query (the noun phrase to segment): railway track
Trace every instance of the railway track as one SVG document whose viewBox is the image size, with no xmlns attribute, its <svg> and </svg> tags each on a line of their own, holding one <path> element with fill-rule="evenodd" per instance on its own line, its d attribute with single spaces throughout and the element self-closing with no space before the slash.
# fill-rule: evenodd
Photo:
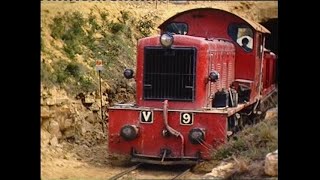
<svg viewBox="0 0 320 180">
<path fill-rule="evenodd" d="M 141 165 L 144 163 L 140 163 L 138 164 L 133 166 L 124 171 L 121 172 L 115 175 L 108 179 L 111 180 L 115 180 L 127 174 L 136 169 Z"/>
<path fill-rule="evenodd" d="M 143 166 L 144 165 L 146 164 L 144 163 L 140 163 L 135 165 L 127 169 L 107 179 L 112 180 L 116 180 L 128 174 L 133 171 L 138 169 L 138 168 Z M 184 172 L 179 172 L 178 174 L 171 178 L 168 179 L 175 180 L 179 179 L 181 178 L 188 173 L 189 173 L 192 167 L 188 167 L 188 168 L 183 171 Z"/>
<path fill-rule="evenodd" d="M 189 168 L 176 176 L 173 178 L 172 179 L 172 180 L 181 178 L 182 177 L 189 172 L 190 172 L 191 168 L 192 167 Z"/>
</svg>

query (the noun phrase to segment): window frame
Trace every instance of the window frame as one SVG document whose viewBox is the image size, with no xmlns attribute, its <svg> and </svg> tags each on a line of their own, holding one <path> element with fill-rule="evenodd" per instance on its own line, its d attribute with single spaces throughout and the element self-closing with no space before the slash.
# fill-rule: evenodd
<svg viewBox="0 0 320 180">
<path fill-rule="evenodd" d="M 257 39 L 257 41 L 258 45 L 257 43 L 256 56 L 260 59 L 262 59 L 264 49 L 262 49 L 266 47 L 263 46 L 263 41 L 264 37 L 262 33 L 258 33 L 257 36 L 258 41 Z"/>
<path fill-rule="evenodd" d="M 252 53 L 254 50 L 256 37 L 255 39 L 255 32 L 252 27 L 244 23 L 230 23 L 228 27 L 227 32 L 228 36 L 232 39 L 232 41 L 246 53 Z M 234 40 L 232 35 L 231 32 L 232 34 L 231 28 L 232 30 L 232 26 L 237 28 L 237 33 L 239 32 L 238 29 L 241 28 L 249 28 L 251 30 L 252 34 L 252 47 L 250 51 L 246 51 L 237 41 L 238 40 Z M 239 39 L 237 38 L 238 34 L 236 34 L 236 39 Z"/>
<path fill-rule="evenodd" d="M 189 31 L 189 27 L 187 23 L 185 22 L 171 22 L 167 24 L 164 29 L 164 32 L 168 32 L 177 34 L 182 35 L 188 35 Z M 185 24 L 186 26 L 186 34 L 181 34 L 173 32 L 167 31 L 168 26 L 174 23 L 177 24 Z"/>
</svg>

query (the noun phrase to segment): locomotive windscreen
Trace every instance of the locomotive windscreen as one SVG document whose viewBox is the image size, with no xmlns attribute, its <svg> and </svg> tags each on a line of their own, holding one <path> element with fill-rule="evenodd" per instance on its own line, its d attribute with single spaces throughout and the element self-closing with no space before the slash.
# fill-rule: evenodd
<svg viewBox="0 0 320 180">
<path fill-rule="evenodd" d="M 196 50 L 195 48 L 173 48 L 151 47 L 146 47 L 144 51 L 145 54 L 144 59 L 144 79 L 143 96 L 145 100 L 163 100 L 192 101 L 194 100 L 195 92 L 195 72 Z"/>
</svg>

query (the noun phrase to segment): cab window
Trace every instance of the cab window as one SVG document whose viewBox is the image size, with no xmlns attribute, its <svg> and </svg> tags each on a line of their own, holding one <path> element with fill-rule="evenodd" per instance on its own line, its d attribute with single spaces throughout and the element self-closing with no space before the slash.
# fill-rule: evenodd
<svg viewBox="0 0 320 180">
<path fill-rule="evenodd" d="M 228 29 L 228 33 L 229 35 L 233 40 L 235 42 L 246 52 L 251 52 L 253 48 L 253 33 L 252 29 L 248 26 L 243 24 L 231 24 Z"/>
<path fill-rule="evenodd" d="M 187 34 L 188 30 L 188 27 L 186 23 L 178 23 L 175 22 L 171 23 L 167 25 L 165 30 L 166 32 L 170 32 L 176 34 L 180 34 L 184 35 Z"/>
</svg>

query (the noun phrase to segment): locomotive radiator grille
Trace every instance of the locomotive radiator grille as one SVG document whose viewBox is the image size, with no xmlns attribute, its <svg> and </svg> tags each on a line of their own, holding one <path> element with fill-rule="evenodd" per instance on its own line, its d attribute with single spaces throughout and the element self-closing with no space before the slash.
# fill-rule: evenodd
<svg viewBox="0 0 320 180">
<path fill-rule="evenodd" d="M 145 47 L 144 66 L 144 80 L 143 95 L 145 100 L 162 100 L 166 99 L 170 100 L 193 101 L 195 92 L 195 70 L 196 48 L 174 48 L 166 49 L 159 47 Z"/>
</svg>

